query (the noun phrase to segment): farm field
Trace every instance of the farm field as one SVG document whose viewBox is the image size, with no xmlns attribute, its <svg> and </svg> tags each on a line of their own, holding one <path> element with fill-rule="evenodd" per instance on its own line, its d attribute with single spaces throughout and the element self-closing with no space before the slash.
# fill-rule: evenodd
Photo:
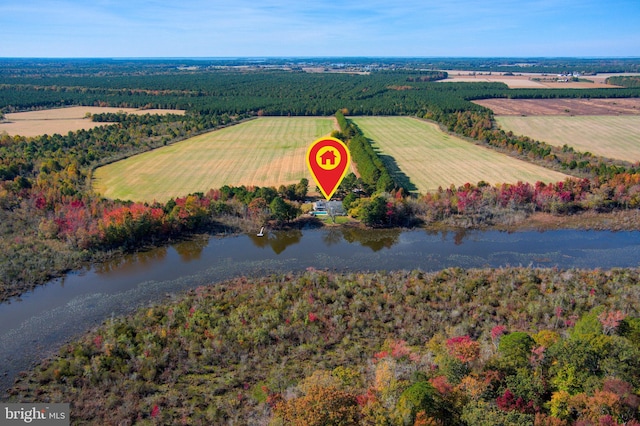
<svg viewBox="0 0 640 426">
<path fill-rule="evenodd" d="M 633 163 L 640 161 L 640 115 L 614 116 L 529 116 L 525 117 L 515 116 L 495 116 L 496 121 L 504 130 L 511 131 L 515 134 L 524 135 L 558 146 L 568 145 L 576 150 L 610 158 L 628 161 Z"/>
<path fill-rule="evenodd" d="M 313 181 L 306 167 L 305 156 L 309 144 L 319 137 L 327 135 L 337 127 L 333 117 L 264 117 L 233 126 L 211 132 L 165 147 L 132 157 L 97 169 L 94 174 L 93 186 L 95 191 L 109 198 L 139 201 L 165 201 L 170 198 L 229 185 L 240 186 L 276 186 L 296 183 L 303 178 Z"/>
<path fill-rule="evenodd" d="M 491 184 L 541 181 L 546 182 L 564 181 L 569 176 L 519 160 L 473 144 L 462 139 L 446 134 L 435 124 L 407 117 L 358 117 L 352 119 L 382 153 L 393 157 L 399 169 L 407 176 L 418 192 L 436 191 L 439 186 L 448 187 L 452 184 L 461 185 L 468 182 L 474 184 L 482 180 Z"/>
<path fill-rule="evenodd" d="M 532 73 L 517 73 L 513 75 L 504 75 L 504 73 L 487 73 L 467 71 L 447 71 L 449 77 L 441 82 L 500 82 L 505 84 L 510 88 L 545 88 L 543 89 L 556 88 L 572 89 L 581 88 L 615 88 L 616 86 L 604 83 L 607 75 L 587 76 L 583 78 L 591 81 L 579 81 L 575 82 L 571 81 L 557 81 L 557 76 L 553 74 L 547 75 Z"/>
<path fill-rule="evenodd" d="M 474 101 L 475 104 L 481 105 L 492 110 L 495 115 L 524 116 L 553 115 L 575 116 L 580 115 L 640 115 L 640 98 L 598 99 L 502 99 L 487 99 Z"/>
<path fill-rule="evenodd" d="M 493 110 L 496 121 L 504 130 L 523 135 L 558 146 L 568 145 L 579 151 L 588 152 L 605 157 L 633 162 L 640 161 L 640 98 L 624 98 L 620 99 L 489 99 L 474 102 Z"/>
<path fill-rule="evenodd" d="M 78 106 L 74 107 L 61 108 L 15 113 L 9 113 L 5 115 L 5 121 L 0 122 L 0 133 L 5 132 L 11 136 L 18 135 L 30 137 L 46 134 L 65 134 L 70 131 L 74 131 L 102 126 L 109 123 L 94 122 L 84 116 L 88 113 L 92 114 L 107 113 L 116 113 L 120 111 L 132 114 L 184 114 L 183 110 L 166 110 L 152 109 L 142 110 L 134 108 L 100 107 L 93 107 Z"/>
</svg>

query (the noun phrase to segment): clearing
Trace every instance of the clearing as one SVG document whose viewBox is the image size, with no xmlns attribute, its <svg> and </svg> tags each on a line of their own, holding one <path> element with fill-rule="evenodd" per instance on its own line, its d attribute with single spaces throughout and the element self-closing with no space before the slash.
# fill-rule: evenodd
<svg viewBox="0 0 640 426">
<path fill-rule="evenodd" d="M 141 154 L 97 169 L 94 174 L 94 190 L 109 198 L 127 199 L 137 201 L 166 201 L 171 198 L 195 192 L 203 192 L 226 185 L 235 186 L 276 186 L 297 183 L 303 178 L 308 178 L 313 189 L 313 180 L 307 169 L 305 157 L 308 146 L 317 138 L 327 135 L 337 128 L 334 117 L 264 117 L 204 134 L 178 143 Z"/>
<path fill-rule="evenodd" d="M 402 179 L 402 174 L 407 175 L 415 191 L 423 193 L 436 190 L 440 186 L 445 188 L 453 184 L 457 186 L 467 183 L 488 182 L 489 184 L 543 181 L 547 183 L 566 180 L 567 175 L 525 162 L 474 144 L 443 132 L 436 124 L 408 117 L 354 117 L 353 120 L 381 153 L 384 161 L 391 164 L 391 170 L 398 169 Z"/>
<path fill-rule="evenodd" d="M 47 134 L 66 134 L 70 131 L 84 130 L 110 124 L 102 122 L 94 122 L 86 117 L 87 113 L 91 114 L 124 112 L 131 114 L 184 114 L 184 110 L 156 109 L 148 109 L 144 110 L 133 108 L 101 107 L 76 106 L 72 107 L 61 108 L 15 113 L 9 113 L 5 115 L 5 121 L 0 122 L 0 133 L 5 132 L 11 136 L 18 135 L 32 137 Z"/>
</svg>

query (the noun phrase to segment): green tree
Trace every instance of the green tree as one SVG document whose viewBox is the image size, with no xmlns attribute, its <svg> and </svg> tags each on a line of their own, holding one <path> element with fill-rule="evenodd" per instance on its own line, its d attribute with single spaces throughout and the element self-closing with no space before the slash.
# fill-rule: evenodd
<svg viewBox="0 0 640 426">
<path fill-rule="evenodd" d="M 303 200 L 306 198 L 308 191 L 309 183 L 308 179 L 304 178 L 302 178 L 298 184 L 296 184 L 294 193 L 295 195 L 295 199 L 299 200 Z"/>
<path fill-rule="evenodd" d="M 396 410 L 400 421 L 405 425 L 413 425 L 416 419 L 416 415 L 422 411 L 429 417 L 436 417 L 439 409 L 438 393 L 434 387 L 427 381 L 420 381 L 413 384 L 402 393 L 397 403 Z"/>
<path fill-rule="evenodd" d="M 626 317 L 621 323 L 619 329 L 619 333 L 626 338 L 636 346 L 640 348 L 640 317 Z"/>
<path fill-rule="evenodd" d="M 354 202 L 357 198 L 355 194 L 353 193 L 348 193 L 343 199 L 342 203 L 345 211 L 348 212 L 351 208 Z"/>
<path fill-rule="evenodd" d="M 599 319 L 598 320 L 598 315 L 604 311 L 604 308 L 596 308 L 587 314 L 583 315 L 576 323 L 570 333 L 571 338 L 579 338 L 592 335 L 599 335 L 603 333 L 603 328 L 601 323 Z"/>
<path fill-rule="evenodd" d="M 346 175 L 340 184 L 338 188 L 338 192 L 343 195 L 352 193 L 353 190 L 356 189 L 357 183 L 357 178 L 354 173 L 351 172 Z"/>
<path fill-rule="evenodd" d="M 482 426 L 493 426 L 497 425 L 506 426 L 511 426 L 534 425 L 534 416 L 530 414 L 526 414 L 515 411 L 502 411 L 495 406 L 484 401 L 479 401 L 474 403 L 470 403 L 464 406 L 461 418 L 467 425 Z"/>
<path fill-rule="evenodd" d="M 378 196 L 365 203 L 362 208 L 361 215 L 362 215 L 361 220 L 368 226 L 381 226 L 385 224 L 387 219 L 386 210 L 386 200 L 382 197 Z"/>
<path fill-rule="evenodd" d="M 376 186 L 376 192 L 386 192 L 390 191 L 395 188 L 395 184 L 389 173 L 385 169 L 380 175 L 377 181 Z"/>
<path fill-rule="evenodd" d="M 299 208 L 296 207 L 286 202 L 280 197 L 275 197 L 269 205 L 273 218 L 280 222 L 287 222 L 292 220 L 296 218 L 300 212 Z"/>
<path fill-rule="evenodd" d="M 501 355 L 503 364 L 506 367 L 515 369 L 529 366 L 529 358 L 531 354 L 531 350 L 535 344 L 535 342 L 527 333 L 521 332 L 514 332 L 501 337 L 498 347 L 498 350 Z"/>
</svg>

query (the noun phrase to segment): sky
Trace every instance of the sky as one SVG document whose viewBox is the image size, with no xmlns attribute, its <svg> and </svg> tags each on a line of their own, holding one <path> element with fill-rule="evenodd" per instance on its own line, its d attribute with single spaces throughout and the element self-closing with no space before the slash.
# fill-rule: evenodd
<svg viewBox="0 0 640 426">
<path fill-rule="evenodd" d="M 383 0 L 232 0 L 1 0 L 0 5 L 0 57 L 277 57 L 352 56 L 409 57 L 640 57 L 640 0 L 407 0 L 403 1 Z"/>
</svg>

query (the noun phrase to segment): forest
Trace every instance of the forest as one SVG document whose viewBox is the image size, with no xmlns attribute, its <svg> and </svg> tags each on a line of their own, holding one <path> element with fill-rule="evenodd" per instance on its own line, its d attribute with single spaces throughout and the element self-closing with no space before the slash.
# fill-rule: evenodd
<svg viewBox="0 0 640 426">
<path fill-rule="evenodd" d="M 76 421 L 148 424 L 175 424 L 185 421 L 194 424 L 347 425 L 636 425 L 640 425 L 640 398 L 635 391 L 640 385 L 640 320 L 637 270 L 593 271 L 515 268 L 468 270 L 454 268 L 428 274 L 420 271 L 337 274 L 313 269 L 298 275 L 287 274 L 253 279 L 243 278 L 196 289 L 174 302 L 142 308 L 133 316 L 113 319 L 60 350 L 59 354 L 19 379 L 9 393 L 20 400 L 70 401 Z"/>
</svg>

